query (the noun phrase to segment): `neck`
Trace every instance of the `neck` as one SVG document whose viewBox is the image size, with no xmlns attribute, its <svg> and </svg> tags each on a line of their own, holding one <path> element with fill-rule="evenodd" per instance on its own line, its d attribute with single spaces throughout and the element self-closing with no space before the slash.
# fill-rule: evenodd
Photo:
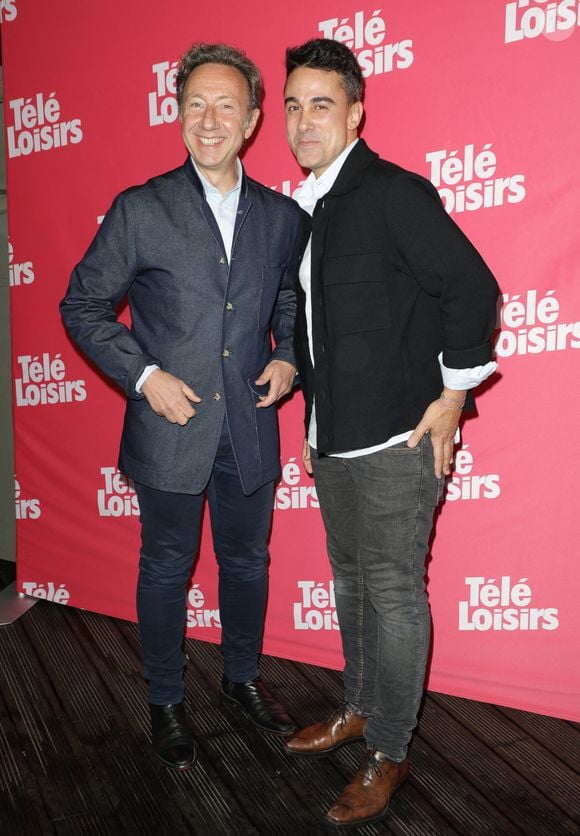
<svg viewBox="0 0 580 836">
<path fill-rule="evenodd" d="M 225 194 L 236 186 L 238 179 L 238 175 L 235 166 L 226 172 L 218 172 L 201 170 L 202 176 L 215 188 L 219 190 L 222 195 Z"/>
<path fill-rule="evenodd" d="M 190 154 L 191 161 L 195 170 L 200 177 L 216 189 L 223 195 L 225 194 L 236 186 L 241 173 L 241 163 L 239 167 L 237 157 L 226 171 L 214 169 L 207 169 L 202 167 L 197 164 Z"/>
</svg>

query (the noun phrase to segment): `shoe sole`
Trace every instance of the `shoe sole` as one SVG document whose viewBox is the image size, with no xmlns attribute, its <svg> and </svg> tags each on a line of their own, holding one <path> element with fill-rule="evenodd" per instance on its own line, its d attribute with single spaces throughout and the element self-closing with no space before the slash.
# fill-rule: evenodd
<svg viewBox="0 0 580 836">
<path fill-rule="evenodd" d="M 351 822 L 339 823 L 325 818 L 324 823 L 326 826 L 334 829 L 345 829 L 359 827 L 364 825 L 382 820 L 387 814 L 392 800 L 397 791 L 401 788 L 407 779 L 406 775 L 393 790 L 388 802 L 381 812 L 373 816 Z"/>
<path fill-rule="evenodd" d="M 292 750 L 286 747 L 285 751 L 288 755 L 295 756 L 318 757 L 324 757 L 340 749 L 341 747 L 365 740 L 364 736 L 359 736 L 346 739 L 329 748 L 323 750 L 303 751 Z"/>
<path fill-rule="evenodd" d="M 177 765 L 171 762 L 164 759 L 163 757 L 153 750 L 156 758 L 160 762 L 165 766 L 174 770 L 182 772 L 187 771 L 193 768 L 197 762 L 197 752 L 194 757 L 190 763 L 183 765 Z"/>
<path fill-rule="evenodd" d="M 220 690 L 220 695 L 223 705 L 234 712 L 234 713 L 242 715 L 250 724 L 261 731 L 278 736 L 285 737 L 292 735 L 298 730 L 297 727 L 284 731 L 275 730 L 262 725 L 255 721 L 245 707 L 238 701 L 223 692 L 223 690 Z"/>
</svg>

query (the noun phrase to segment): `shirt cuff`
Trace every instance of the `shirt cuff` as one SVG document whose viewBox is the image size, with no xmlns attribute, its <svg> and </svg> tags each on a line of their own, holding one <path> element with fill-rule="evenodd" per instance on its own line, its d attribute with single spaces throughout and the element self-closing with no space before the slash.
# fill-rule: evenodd
<svg viewBox="0 0 580 836">
<path fill-rule="evenodd" d="M 491 361 L 483 365 L 470 368 L 460 369 L 453 369 L 445 366 L 442 359 L 443 353 L 441 352 L 438 356 L 444 387 L 454 390 L 468 390 L 476 387 L 491 375 L 498 367 L 497 362 Z"/>
<path fill-rule="evenodd" d="M 141 390 L 143 385 L 152 372 L 160 368 L 157 364 L 153 364 L 151 365 L 147 365 L 141 375 L 138 379 L 135 386 L 137 393 L 141 394 Z"/>
</svg>

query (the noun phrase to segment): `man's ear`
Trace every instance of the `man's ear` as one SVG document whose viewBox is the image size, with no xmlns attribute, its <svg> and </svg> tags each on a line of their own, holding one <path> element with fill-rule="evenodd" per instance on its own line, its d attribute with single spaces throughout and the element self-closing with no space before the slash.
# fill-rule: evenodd
<svg viewBox="0 0 580 836">
<path fill-rule="evenodd" d="M 255 108 L 257 109 L 252 110 L 248 117 L 246 121 L 246 127 L 244 132 L 244 136 L 247 141 L 253 133 L 255 129 L 260 116 L 260 108 Z"/>
<path fill-rule="evenodd" d="M 364 110 L 362 102 L 359 101 L 354 103 L 350 106 L 348 115 L 347 120 L 347 126 L 349 130 L 356 130 L 361 122 Z"/>
</svg>

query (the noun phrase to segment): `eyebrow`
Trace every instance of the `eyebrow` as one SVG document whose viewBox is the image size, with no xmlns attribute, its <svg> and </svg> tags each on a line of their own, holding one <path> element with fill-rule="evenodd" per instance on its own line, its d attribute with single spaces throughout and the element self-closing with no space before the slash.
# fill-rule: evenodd
<svg viewBox="0 0 580 836">
<path fill-rule="evenodd" d="M 334 104 L 335 100 L 330 97 L 326 96 L 317 96 L 312 98 L 308 101 L 315 103 L 327 102 L 328 103 Z M 284 102 L 286 104 L 290 102 L 294 102 L 298 103 L 298 99 L 294 96 L 290 96 L 285 98 Z"/>
<path fill-rule="evenodd" d="M 185 98 L 186 101 L 193 98 L 197 98 L 201 99 L 205 101 L 205 97 L 203 93 L 199 92 L 190 92 Z M 231 94 L 222 94 L 216 97 L 215 101 L 220 101 L 226 99 L 230 99 L 235 100 L 235 95 Z"/>
</svg>

